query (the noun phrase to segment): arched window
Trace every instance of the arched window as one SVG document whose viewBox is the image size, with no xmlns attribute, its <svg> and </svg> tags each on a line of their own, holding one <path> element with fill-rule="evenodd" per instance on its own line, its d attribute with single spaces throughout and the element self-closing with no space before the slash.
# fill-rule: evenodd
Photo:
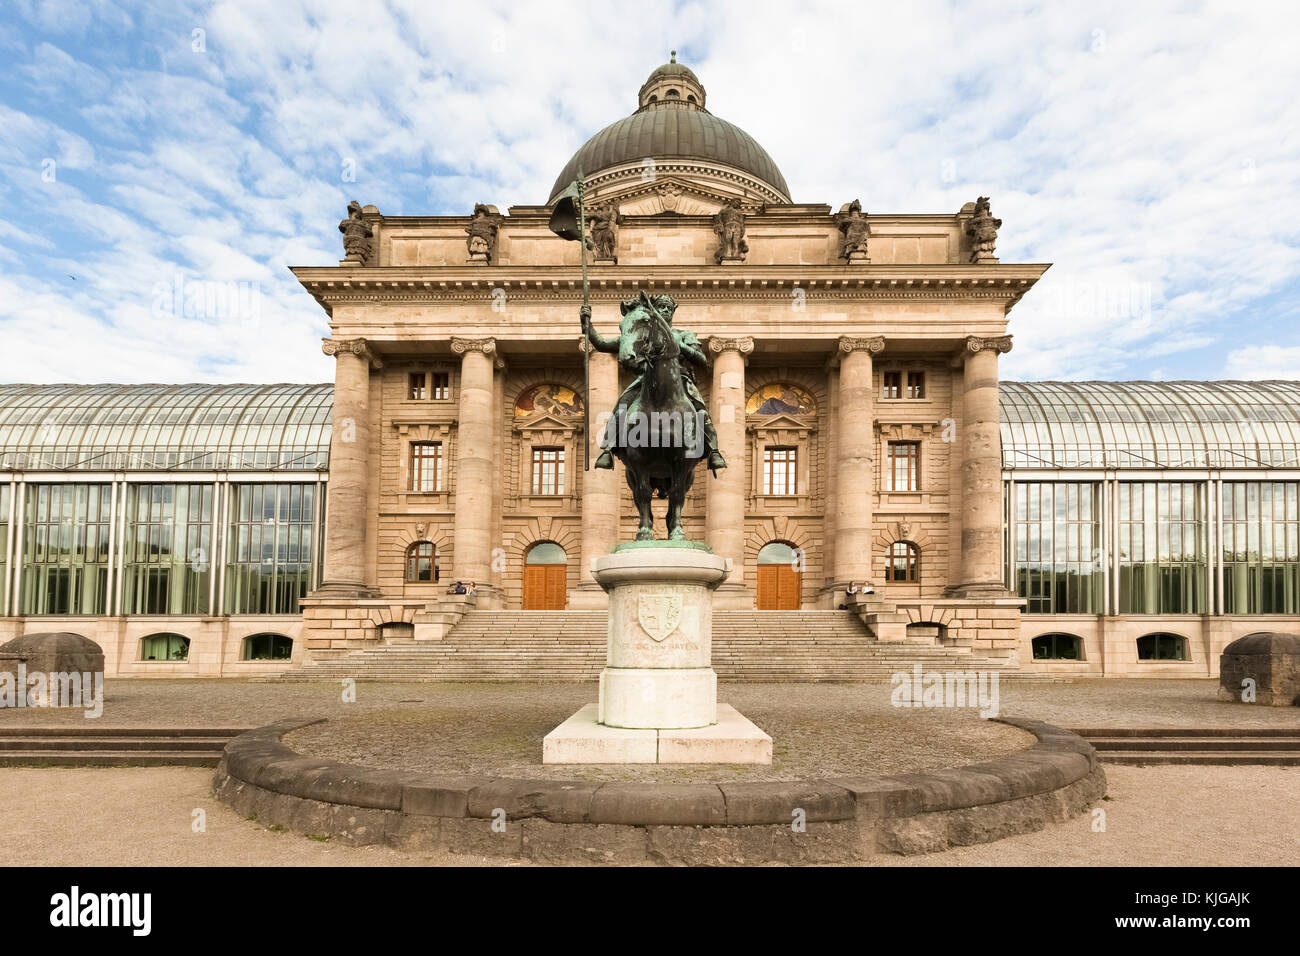
<svg viewBox="0 0 1300 956">
<path fill-rule="evenodd" d="M 695 103 L 696 99 L 693 94 L 688 94 L 687 99 L 689 103 Z"/>
<path fill-rule="evenodd" d="M 1066 633 L 1050 633 L 1034 637 L 1031 642 L 1033 660 L 1082 660 L 1082 641 L 1079 636 Z"/>
<path fill-rule="evenodd" d="M 141 659 L 145 661 L 187 661 L 190 640 L 182 635 L 172 632 L 164 632 L 144 637 L 141 642 Z"/>
<path fill-rule="evenodd" d="M 527 564 L 541 564 L 546 565 L 563 564 L 567 563 L 567 554 L 561 546 L 552 542 L 543 542 L 535 545 L 529 550 L 525 560 Z"/>
<path fill-rule="evenodd" d="M 284 635 L 272 633 L 261 633 L 246 637 L 243 642 L 242 660 L 287 660 L 291 659 L 293 642 L 291 638 Z"/>
<path fill-rule="evenodd" d="M 666 98 L 676 99 L 680 97 L 680 92 L 676 89 L 669 88 L 665 94 Z"/>
<path fill-rule="evenodd" d="M 437 561 L 437 550 L 431 541 L 417 541 L 408 547 L 406 554 L 406 566 L 405 579 L 407 583 L 430 583 L 439 581 L 439 571 Z"/>
<path fill-rule="evenodd" d="M 884 578 L 888 582 L 915 582 L 919 580 L 920 553 L 919 549 L 914 543 L 907 541 L 897 541 L 891 545 L 888 552 Z"/>
<path fill-rule="evenodd" d="M 1138 638 L 1137 642 L 1138 660 L 1163 660 L 1184 661 L 1188 660 L 1187 647 L 1187 641 L 1183 636 L 1167 633 L 1153 633 Z"/>
</svg>

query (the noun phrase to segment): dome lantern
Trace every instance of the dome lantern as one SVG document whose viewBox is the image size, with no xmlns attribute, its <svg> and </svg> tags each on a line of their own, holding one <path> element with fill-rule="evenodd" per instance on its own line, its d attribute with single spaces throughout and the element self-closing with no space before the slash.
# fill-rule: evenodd
<svg viewBox="0 0 1300 956">
<path fill-rule="evenodd" d="M 670 62 L 654 69 L 638 92 L 638 111 L 658 107 L 696 109 L 705 109 L 706 90 L 690 68 L 676 62 L 676 51 L 672 50 Z"/>
</svg>

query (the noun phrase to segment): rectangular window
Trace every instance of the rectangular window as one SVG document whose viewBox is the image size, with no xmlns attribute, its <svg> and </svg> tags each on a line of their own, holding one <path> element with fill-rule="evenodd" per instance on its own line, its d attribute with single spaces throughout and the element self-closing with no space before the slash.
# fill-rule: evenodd
<svg viewBox="0 0 1300 956">
<path fill-rule="evenodd" d="M 229 614 L 300 614 L 299 601 L 312 589 L 313 519 L 315 511 L 315 487 L 310 484 L 232 484 L 225 585 L 225 611 Z"/>
<path fill-rule="evenodd" d="M 1013 579 L 1017 594 L 1027 600 L 1026 613 L 1100 613 L 1103 605 L 1103 571 L 1101 563 L 1101 485 L 1094 483 L 1072 482 L 1017 482 L 1015 486 L 1014 508 Z"/>
<path fill-rule="evenodd" d="M 764 447 L 764 493 L 768 495 L 797 495 L 797 447 Z"/>
<path fill-rule="evenodd" d="M 448 372 L 434 372 L 432 375 L 432 398 L 435 400 L 447 400 L 450 396 L 449 380 L 450 376 Z"/>
<path fill-rule="evenodd" d="M 126 530 L 123 545 L 123 612 L 129 614 L 208 614 L 213 486 L 204 484 L 143 483 L 126 486 Z"/>
<path fill-rule="evenodd" d="M 1224 611 L 1228 614 L 1300 614 L 1300 514 L 1297 509 L 1300 495 L 1300 482 L 1224 482 L 1222 495 L 1223 532 L 1222 551 L 1224 571 Z"/>
<path fill-rule="evenodd" d="M 920 371 L 907 372 L 907 399 L 923 399 L 926 397 L 925 392 L 925 373 Z"/>
<path fill-rule="evenodd" d="M 442 490 L 442 444 L 438 442 L 419 442 L 411 444 L 411 461 L 412 491 L 419 493 L 437 492 Z"/>
<path fill-rule="evenodd" d="M 565 453 L 564 448 L 548 447 L 534 447 L 532 451 L 532 495 L 564 495 L 564 475 Z"/>
<path fill-rule="evenodd" d="M 1208 575 L 1204 524 L 1205 504 L 1204 486 L 1196 482 L 1120 482 L 1119 487 L 1119 614 L 1199 614 L 1206 612 Z"/>
<path fill-rule="evenodd" d="M 50 614 L 101 615 L 107 613 L 111 486 L 107 484 L 36 484 L 27 487 L 23 544 L 23 562 L 19 614 Z"/>
<path fill-rule="evenodd" d="M 428 396 L 426 385 L 427 378 L 425 372 L 413 372 L 408 374 L 408 400 L 425 400 Z"/>
<path fill-rule="evenodd" d="M 887 491 L 919 491 L 919 458 L 920 442 L 890 442 L 888 446 L 888 460 Z"/>
<path fill-rule="evenodd" d="M 902 373 L 897 371 L 886 371 L 882 373 L 882 399 L 897 399 L 902 397 Z"/>
</svg>

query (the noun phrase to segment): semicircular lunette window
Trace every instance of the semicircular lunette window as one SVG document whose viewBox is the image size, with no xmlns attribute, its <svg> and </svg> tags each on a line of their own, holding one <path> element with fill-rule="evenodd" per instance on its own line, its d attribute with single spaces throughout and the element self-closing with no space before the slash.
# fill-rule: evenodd
<svg viewBox="0 0 1300 956">
<path fill-rule="evenodd" d="M 571 388 L 563 385 L 549 383 L 530 387 L 521 393 L 515 403 L 515 413 L 517 417 L 526 418 L 540 413 L 563 417 L 575 417 L 583 414 L 583 401 L 581 396 Z"/>
<path fill-rule="evenodd" d="M 1077 661 L 1082 660 L 1082 642 L 1079 636 L 1066 633 L 1050 633 L 1034 637 L 1031 642 L 1033 660 L 1064 660 Z"/>
<path fill-rule="evenodd" d="M 272 633 L 262 633 L 245 637 L 243 644 L 243 660 L 291 660 L 293 643 L 292 639 L 284 635 Z"/>
<path fill-rule="evenodd" d="M 746 413 L 750 415 L 777 415 L 781 414 L 806 416 L 816 414 L 815 400 L 807 390 L 799 386 L 786 383 L 774 383 L 762 386 L 752 393 L 746 405 Z"/>
<path fill-rule="evenodd" d="M 180 634 L 172 632 L 167 632 L 150 635 L 142 639 L 141 646 L 141 659 L 145 661 L 187 661 L 190 644 L 190 639 Z"/>
</svg>

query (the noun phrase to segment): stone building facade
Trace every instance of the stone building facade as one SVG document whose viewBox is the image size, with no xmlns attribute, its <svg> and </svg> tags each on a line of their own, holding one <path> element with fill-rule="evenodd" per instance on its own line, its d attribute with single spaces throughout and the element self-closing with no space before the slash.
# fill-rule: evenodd
<svg viewBox="0 0 1300 956">
<path fill-rule="evenodd" d="M 780 171 L 754 139 L 705 110 L 706 92 L 690 70 L 673 62 L 655 71 L 639 92 L 637 112 L 594 136 L 560 173 L 551 200 L 582 170 L 587 208 L 616 224 L 589 273 L 595 326 L 605 332 L 617 324 L 619 302 L 642 289 L 675 297 L 677 325 L 699 333 L 713 362 L 700 383 L 730 466 L 713 478 L 702 470 L 685 508 L 687 532 L 733 562 L 733 576 L 717 595 L 719 608 L 832 608 L 858 604 L 884 635 L 901 636 L 908 625 L 933 625 L 948 641 L 996 655 L 1015 652 L 1019 605 L 1003 583 L 997 360 L 1011 347 L 1007 314 L 1047 267 L 979 258 L 971 232 L 975 203 L 949 214 L 861 216 L 855 208 L 792 202 Z M 605 597 L 590 576 L 590 562 L 636 531 L 621 473 L 583 469 L 587 445 L 598 455 L 599 414 L 611 410 L 627 377 L 607 353 L 585 354 L 578 330 L 579 248 L 548 231 L 549 205 L 512 205 L 505 214 L 481 203 L 474 217 L 391 217 L 365 206 L 374 248 L 369 261 L 293 270 L 331 318 L 325 349 L 337 366 L 323 586 L 305 605 L 306 648 L 317 656 L 355 650 L 384 631 L 439 632 L 426 607 L 452 581 L 474 581 L 478 608 L 600 607 Z M 409 552 L 418 541 L 436 549 L 439 581 L 410 581 Z M 564 566 L 563 594 L 529 563 L 538 544 Z M 848 591 L 868 582 L 876 589 L 870 601 Z"/>
</svg>

